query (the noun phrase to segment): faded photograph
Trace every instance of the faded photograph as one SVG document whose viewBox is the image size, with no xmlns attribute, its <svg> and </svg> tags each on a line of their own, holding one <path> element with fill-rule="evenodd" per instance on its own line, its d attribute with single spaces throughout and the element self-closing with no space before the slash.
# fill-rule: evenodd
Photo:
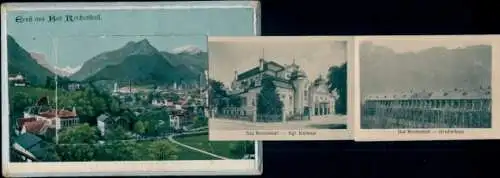
<svg viewBox="0 0 500 178">
<path fill-rule="evenodd" d="M 99 176 L 217 175 L 252 175 L 261 173 L 261 141 L 210 141 L 208 130 L 208 59 L 206 34 L 236 36 L 254 36 L 260 33 L 259 2 L 247 2 L 152 2 L 130 3 L 18 3 L 2 4 L 2 51 L 6 51 L 2 58 L 2 118 L 2 164 L 4 177 Z"/>
<path fill-rule="evenodd" d="M 210 131 L 237 130 L 285 130 L 290 129 L 345 130 L 347 126 L 346 116 L 347 108 L 347 41 L 331 39 L 313 40 L 303 37 L 285 37 L 277 38 L 256 37 L 252 38 L 233 38 L 226 41 L 222 40 L 213 41 L 209 40 L 209 76 L 210 90 L 209 94 L 210 122 Z"/>
<path fill-rule="evenodd" d="M 472 38 L 468 40 L 424 39 L 415 38 L 413 39 L 381 39 L 360 41 L 359 52 L 359 61 L 361 109 L 360 129 L 390 129 L 413 128 L 492 128 L 491 104 L 492 96 L 491 92 L 492 68 L 492 45 Z"/>
</svg>

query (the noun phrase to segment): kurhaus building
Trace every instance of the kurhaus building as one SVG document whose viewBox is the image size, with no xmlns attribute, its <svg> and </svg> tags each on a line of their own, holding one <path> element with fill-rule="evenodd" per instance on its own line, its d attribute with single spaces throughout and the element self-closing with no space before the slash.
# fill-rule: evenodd
<svg viewBox="0 0 500 178">
<path fill-rule="evenodd" d="M 263 78 L 270 78 L 275 86 L 281 101 L 283 103 L 282 114 L 277 120 L 284 121 L 295 119 L 308 119 L 312 116 L 331 115 L 335 114 L 334 107 L 337 94 L 328 92 L 327 85 L 325 80 L 319 80 L 316 82 L 310 82 L 305 74 L 295 62 L 289 65 L 281 65 L 273 61 L 267 61 L 261 58 L 257 66 L 251 69 L 241 73 L 235 72 L 235 76 L 231 85 L 231 90 L 228 92 L 230 96 L 238 96 L 242 99 L 240 107 L 227 107 L 222 109 L 223 115 L 230 115 L 238 117 L 243 116 L 254 121 L 258 121 L 256 112 L 257 108 L 257 99 L 262 87 Z M 295 71 L 296 77 L 291 76 Z"/>
<path fill-rule="evenodd" d="M 362 122 L 379 123 L 368 127 L 397 128 L 487 128 L 491 127 L 491 87 L 480 87 L 477 89 L 468 90 L 456 88 L 448 91 L 444 90 L 434 92 L 430 91 L 425 91 L 388 94 L 372 95 L 365 97 L 363 107 L 363 111 Z"/>
</svg>

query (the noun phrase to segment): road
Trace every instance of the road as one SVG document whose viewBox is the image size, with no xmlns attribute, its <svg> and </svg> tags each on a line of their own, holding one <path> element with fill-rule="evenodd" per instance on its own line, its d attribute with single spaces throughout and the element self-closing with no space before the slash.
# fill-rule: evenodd
<svg viewBox="0 0 500 178">
<path fill-rule="evenodd" d="M 301 121 L 289 121 L 284 123 L 282 122 L 267 123 L 257 122 L 255 123 L 247 121 L 234 120 L 215 118 L 211 118 L 209 121 L 210 129 L 221 130 L 265 130 L 288 129 L 316 129 L 313 125 L 326 125 L 339 124 L 339 125 L 347 123 L 347 116 L 339 115 L 333 116 L 325 116 L 321 117 L 315 116 L 311 117 L 311 120 Z"/>
</svg>

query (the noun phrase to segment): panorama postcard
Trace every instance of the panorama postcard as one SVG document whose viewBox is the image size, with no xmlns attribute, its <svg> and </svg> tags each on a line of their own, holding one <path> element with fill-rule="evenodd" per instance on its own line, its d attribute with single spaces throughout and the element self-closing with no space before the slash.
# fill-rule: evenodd
<svg viewBox="0 0 500 178">
<path fill-rule="evenodd" d="M 2 8 L 2 38 L 2 72 L 2 98 L 9 98 L 2 103 L 2 159 L 3 175 L 8 177 L 37 176 L 172 175 L 255 174 L 261 173 L 261 143 L 254 141 L 209 141 L 208 130 L 208 94 L 211 89 L 208 79 L 208 58 L 207 35 L 222 35 L 249 36 L 258 35 L 258 2 L 170 2 L 166 3 L 106 3 L 102 4 L 86 3 L 73 4 L 67 3 L 4 4 Z"/>
<path fill-rule="evenodd" d="M 349 114 L 350 100 L 349 82 L 351 82 L 352 73 L 348 66 L 353 56 L 353 37 L 306 37 L 295 37 L 291 36 L 267 37 L 209 37 L 209 82 L 213 88 L 209 94 L 210 117 L 209 121 L 210 139 L 217 140 L 344 140 L 351 139 Z"/>
<path fill-rule="evenodd" d="M 498 95 L 494 90 L 498 85 L 498 64 L 500 37 L 496 35 L 481 35 L 453 36 L 398 36 L 360 37 L 356 39 L 358 47 L 358 68 L 359 95 L 357 100 L 359 108 L 356 126 L 356 140 L 438 140 L 469 139 L 491 139 L 499 137 L 500 123 L 494 119 L 499 116 L 492 109 L 498 107 L 494 101 Z"/>
</svg>

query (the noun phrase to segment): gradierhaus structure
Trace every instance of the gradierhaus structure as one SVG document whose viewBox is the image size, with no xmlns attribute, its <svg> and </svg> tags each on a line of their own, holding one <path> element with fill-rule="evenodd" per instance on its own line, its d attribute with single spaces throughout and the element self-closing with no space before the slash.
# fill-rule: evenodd
<svg viewBox="0 0 500 178">
<path fill-rule="evenodd" d="M 491 87 L 479 87 L 481 88 L 471 90 L 459 89 L 458 88 L 447 91 L 444 90 L 436 92 L 425 91 L 400 93 L 395 94 L 375 95 L 365 96 L 362 108 L 362 113 L 361 124 L 363 129 L 374 128 L 491 128 Z"/>
</svg>

